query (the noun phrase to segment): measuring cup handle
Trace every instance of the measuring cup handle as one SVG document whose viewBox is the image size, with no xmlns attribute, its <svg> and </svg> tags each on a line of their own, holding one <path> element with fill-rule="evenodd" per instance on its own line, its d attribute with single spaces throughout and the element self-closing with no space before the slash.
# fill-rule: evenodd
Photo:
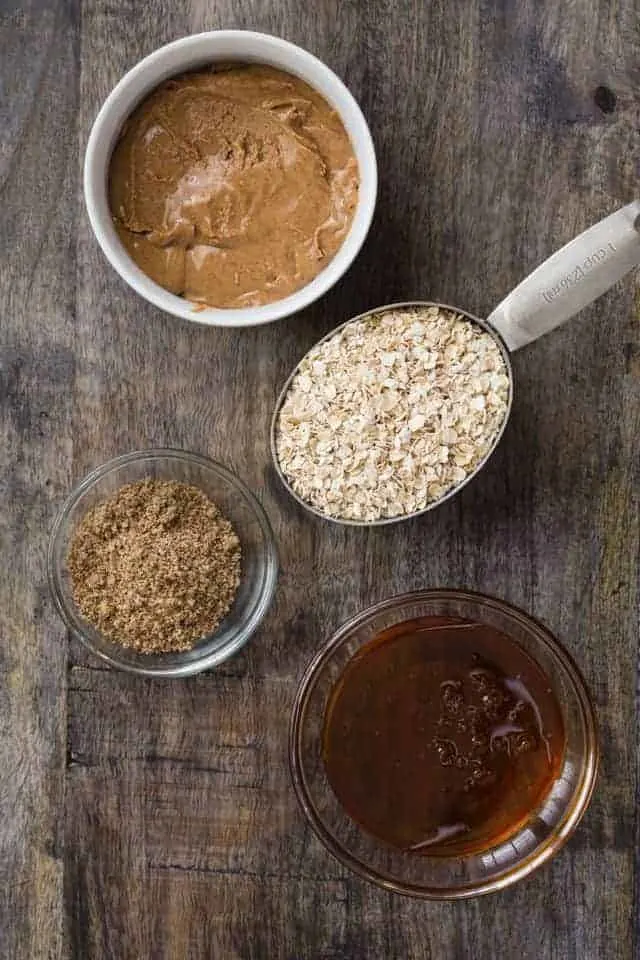
<svg viewBox="0 0 640 960">
<path fill-rule="evenodd" d="M 640 201 L 634 201 L 601 221 L 578 236 L 540 265 L 503 300 L 488 318 L 488 322 L 501 334 L 510 350 L 514 350 L 536 339 L 567 320 L 606 291 L 640 262 Z"/>
</svg>

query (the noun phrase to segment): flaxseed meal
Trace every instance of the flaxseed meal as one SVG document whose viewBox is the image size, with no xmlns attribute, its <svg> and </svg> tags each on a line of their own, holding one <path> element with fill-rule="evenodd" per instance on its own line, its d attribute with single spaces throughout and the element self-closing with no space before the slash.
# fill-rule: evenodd
<svg viewBox="0 0 640 960">
<path fill-rule="evenodd" d="M 462 483 L 489 452 L 508 412 L 510 380 L 501 350 L 491 335 L 463 316 L 437 307 L 400 308 L 354 321 L 308 352 L 291 383 L 281 407 L 276 424 L 276 454 L 282 472 L 297 496 L 325 515 L 345 520 L 374 521 L 411 514 L 428 506 Z"/>
<path fill-rule="evenodd" d="M 89 510 L 73 533 L 67 558 L 74 599 L 84 617 L 108 639 L 147 654 L 190 649 L 198 639 L 213 632 L 230 609 L 240 584 L 241 552 L 239 539 L 231 524 L 201 489 L 185 483 L 148 479 L 121 487 L 112 496 Z"/>
</svg>

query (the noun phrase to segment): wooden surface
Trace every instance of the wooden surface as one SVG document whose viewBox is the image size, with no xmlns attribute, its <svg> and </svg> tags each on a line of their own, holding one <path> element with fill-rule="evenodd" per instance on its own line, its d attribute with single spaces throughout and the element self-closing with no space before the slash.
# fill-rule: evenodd
<svg viewBox="0 0 640 960">
<path fill-rule="evenodd" d="M 634 197 L 639 165 L 640 20 L 635 0 L 368 0 L 271 0 L 145 0 L 36 0 L 2 3 L 0 38 L 0 545 L 0 956 L 5 960 L 184 960 L 363 960 L 519 957 L 523 960 L 627 960 L 638 955 L 638 734 L 635 702 L 638 636 L 638 438 L 640 434 L 640 342 L 636 279 L 629 279 L 570 324 L 514 356 L 518 395 L 506 438 L 485 472 L 460 497 L 419 521 L 376 532 L 336 529 L 302 514 L 280 489 L 268 466 L 267 427 L 273 403 L 289 368 L 320 335 L 355 312 L 396 299 L 429 296 L 485 315 L 528 270 L 580 229 Z M 364 605 L 398 591 L 429 585 L 465 585 L 507 598 L 543 619 L 576 656 L 594 693 L 602 729 L 603 774 L 587 817 L 566 849 L 539 874 L 503 894 L 462 904 L 426 904 L 386 894 L 350 876 L 319 846 L 296 807 L 286 764 L 286 729 L 295 688 L 309 656 L 336 626 Z M 370 122 L 380 162 L 380 201 L 369 241 L 352 271 L 327 298 L 304 314 L 266 329 L 224 333 L 171 319 L 137 298 L 108 266 L 91 234 L 81 198 L 80 165 L 91 122 L 110 88 L 138 59 L 172 38 L 215 27 L 248 27 L 278 33 L 311 49 L 347 80 Z M 66 636 L 48 597 L 44 567 L 48 530 L 65 494 L 88 469 L 117 453 L 152 444 L 181 446 L 223 459 L 258 492 L 274 524 L 283 563 L 277 601 L 248 650 L 214 672 L 187 681 L 149 682 L 106 670 Z"/>
</svg>

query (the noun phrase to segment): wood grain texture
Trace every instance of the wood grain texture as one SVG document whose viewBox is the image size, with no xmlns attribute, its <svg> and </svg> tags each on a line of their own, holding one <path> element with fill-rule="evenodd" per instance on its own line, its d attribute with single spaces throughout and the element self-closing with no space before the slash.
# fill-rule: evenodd
<svg viewBox="0 0 640 960">
<path fill-rule="evenodd" d="M 640 753 L 635 708 L 638 644 L 640 344 L 637 280 L 630 278 L 567 326 L 514 355 L 517 397 L 505 440 L 480 478 L 437 512 L 391 530 L 340 530 L 304 515 L 280 488 L 268 463 L 268 423 L 277 393 L 291 367 L 319 336 L 351 315 L 380 303 L 413 297 L 441 299 L 485 315 L 534 265 L 592 221 L 633 198 L 639 166 L 640 19 L 635 1 L 393 0 L 316 0 L 216 0 L 37 4 L 1 4 L 2 183 L 0 379 L 3 508 L 0 535 L 13 560 L 0 584 L 0 950 L 3 959 L 367 960 L 518 957 L 528 960 L 630 960 L 638 955 L 635 851 L 640 847 L 636 796 Z M 599 786 L 586 819 L 569 845 L 546 869 L 506 893 L 464 904 L 425 904 L 384 893 L 350 876 L 316 841 L 295 805 L 286 762 L 287 725 L 295 688 L 309 656 L 337 625 L 364 605 L 402 590 L 434 585 L 474 587 L 508 599 L 544 620 L 580 662 L 598 705 L 604 758 Z M 89 129 L 102 101 L 125 70 L 160 44 L 190 32 L 219 27 L 246 27 L 281 34 L 320 55 L 350 84 L 372 126 L 380 167 L 380 200 L 369 240 L 349 275 L 318 305 L 273 327 L 239 332 L 205 329 L 166 317 L 128 290 L 102 258 L 82 208 L 79 169 Z M 276 601 L 260 631 L 242 654 L 212 673 L 181 682 L 149 682 L 105 670 L 74 642 L 68 651 L 45 591 L 44 560 L 48 527 L 65 493 L 88 469 L 118 452 L 155 444 L 177 445 L 223 459 L 258 492 L 274 525 L 283 566 Z M 605 114 L 593 95 L 602 84 L 615 91 L 615 110 Z"/>
<path fill-rule="evenodd" d="M 60 957 L 62 948 L 62 865 L 61 838 L 65 757 L 66 647 L 64 630 L 53 613 L 48 597 L 45 567 L 47 531 L 70 482 L 72 462 L 70 431 L 74 371 L 73 330 L 75 307 L 75 237 L 77 220 L 76 129 L 78 110 L 78 14 L 72 3 L 1 5 L 0 10 L 0 205 L 2 220 L 0 237 L 0 542 L 3 551 L 0 591 L 0 956 L 13 960 Z"/>
</svg>

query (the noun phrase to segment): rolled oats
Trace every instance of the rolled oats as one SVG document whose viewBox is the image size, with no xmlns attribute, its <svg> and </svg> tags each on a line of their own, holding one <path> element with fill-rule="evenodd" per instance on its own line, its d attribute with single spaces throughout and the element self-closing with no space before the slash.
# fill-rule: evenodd
<svg viewBox="0 0 640 960">
<path fill-rule="evenodd" d="M 282 403 L 276 426 L 276 453 L 281 470 L 297 496 L 325 515 L 346 520 L 375 521 L 413 513 L 428 506 L 464 481 L 490 450 L 508 412 L 510 381 L 504 358 L 493 337 L 464 316 L 435 307 L 392 310 L 349 323 L 329 339 L 317 345 L 303 359 Z"/>
</svg>

